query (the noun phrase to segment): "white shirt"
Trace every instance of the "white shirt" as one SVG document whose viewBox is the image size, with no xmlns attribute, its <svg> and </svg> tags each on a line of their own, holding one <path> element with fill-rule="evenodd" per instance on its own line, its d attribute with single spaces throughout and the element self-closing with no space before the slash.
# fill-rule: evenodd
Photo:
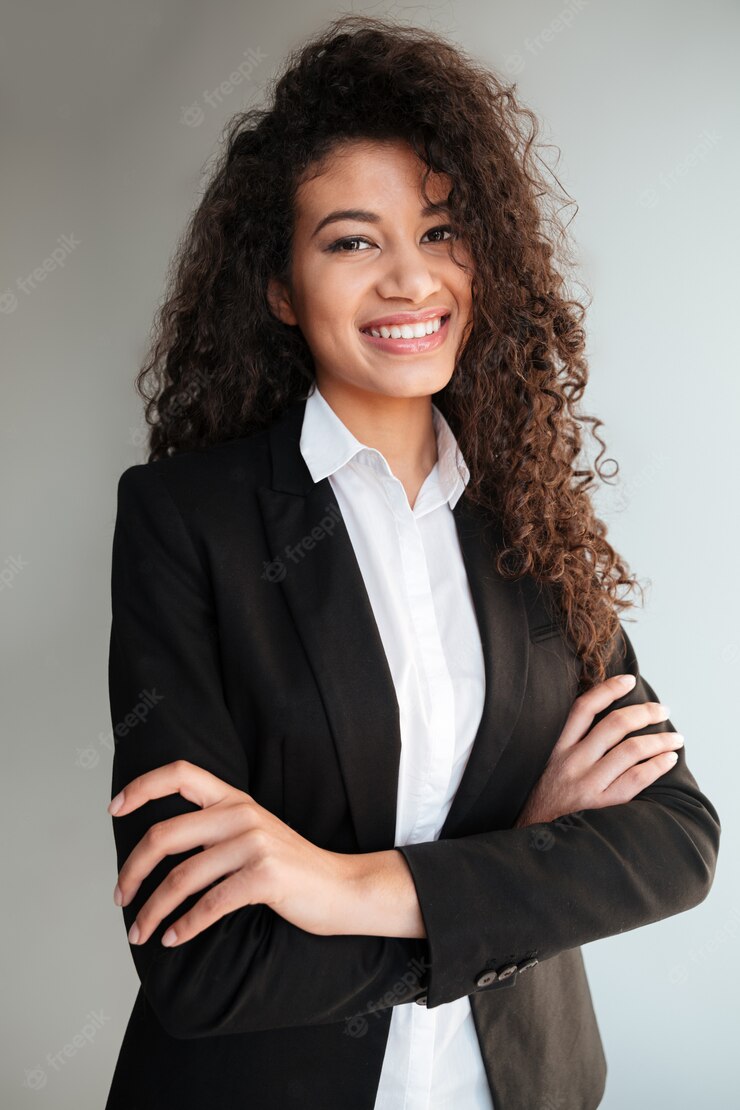
<svg viewBox="0 0 740 1110">
<path fill-rule="evenodd" d="M 440 410 L 432 403 L 433 426 L 437 437 L 438 459 L 422 485 L 412 511 L 404 487 L 379 451 L 361 444 L 346 427 L 314 384 L 306 402 L 299 448 L 315 483 L 328 475 L 358 561 L 393 678 L 400 713 L 401 749 L 397 801 L 395 846 L 437 840 L 465 768 L 482 713 L 485 685 L 484 663 L 479 631 L 452 510 L 470 476 L 451 430 Z M 467 995 L 429 1010 L 413 1002 L 394 1006 L 374 1110 L 494 1110 Z"/>
</svg>

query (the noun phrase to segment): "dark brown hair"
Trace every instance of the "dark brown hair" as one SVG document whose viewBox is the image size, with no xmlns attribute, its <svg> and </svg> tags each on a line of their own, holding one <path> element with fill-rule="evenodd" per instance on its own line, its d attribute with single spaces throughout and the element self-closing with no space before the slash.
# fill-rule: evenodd
<svg viewBox="0 0 740 1110">
<path fill-rule="evenodd" d="M 236 114 L 227 125 L 224 147 L 172 260 L 166 298 L 157 315 L 147 358 L 135 382 L 146 403 L 150 460 L 248 434 L 272 423 L 288 405 L 307 396 L 314 374 L 311 352 L 299 329 L 283 324 L 271 313 L 265 292 L 270 276 L 288 283 L 295 195 L 298 184 L 340 145 L 354 139 L 405 139 L 430 171 L 448 174 L 453 184 L 449 199 L 455 233 L 464 239 L 474 261 L 472 325 L 449 382 L 433 399 L 448 420 L 472 475 L 464 494 L 500 520 L 506 544 L 497 556 L 498 572 L 512 579 L 528 573 L 545 586 L 582 665 L 582 689 L 602 679 L 619 625 L 619 610 L 635 604 L 620 593 L 641 587 L 606 538 L 606 526 L 595 514 L 590 495 L 597 477 L 603 482 L 601 421 L 577 409 L 588 379 L 583 323 L 586 307 L 567 289 L 566 276 L 574 264 L 559 213 L 565 195 L 536 149 L 538 119 L 518 100 L 515 88 L 433 31 L 369 17 L 344 14 L 291 54 L 271 85 L 269 104 Z M 582 425 L 587 422 L 601 449 L 590 467 L 582 459 Z"/>
</svg>

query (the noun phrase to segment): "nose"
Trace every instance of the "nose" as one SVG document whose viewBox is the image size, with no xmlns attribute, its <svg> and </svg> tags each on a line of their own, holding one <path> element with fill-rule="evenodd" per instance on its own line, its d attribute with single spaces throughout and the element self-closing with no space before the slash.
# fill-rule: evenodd
<svg viewBox="0 0 740 1110">
<path fill-rule="evenodd" d="M 435 271 L 435 260 L 414 244 L 401 246 L 386 254 L 382 271 L 377 281 L 378 294 L 384 299 L 402 299 L 417 304 L 425 304 L 442 286 L 441 278 Z"/>
</svg>

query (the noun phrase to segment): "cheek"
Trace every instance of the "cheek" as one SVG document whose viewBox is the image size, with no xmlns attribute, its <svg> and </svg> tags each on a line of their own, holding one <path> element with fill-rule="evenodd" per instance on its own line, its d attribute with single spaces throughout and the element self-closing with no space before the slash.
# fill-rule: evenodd
<svg viewBox="0 0 740 1110">
<path fill-rule="evenodd" d="M 451 260 L 445 274 L 445 283 L 455 297 L 462 312 L 469 310 L 472 305 L 472 269 L 464 270 Z M 463 255 L 460 259 L 468 265 L 467 256 Z"/>
<path fill-rule="evenodd" d="M 315 359 L 322 362 L 341 360 L 346 357 L 346 352 L 353 339 L 353 318 L 347 317 L 343 309 L 334 302 L 323 299 L 310 301 L 305 305 L 301 322 L 301 331 Z"/>
<path fill-rule="evenodd" d="M 305 288 L 301 301 L 301 312 L 304 335 L 326 349 L 353 340 L 356 332 L 356 322 L 360 317 L 364 293 L 364 284 L 361 289 L 350 275 L 339 275 L 334 271 L 329 275 L 317 272 Z"/>
</svg>

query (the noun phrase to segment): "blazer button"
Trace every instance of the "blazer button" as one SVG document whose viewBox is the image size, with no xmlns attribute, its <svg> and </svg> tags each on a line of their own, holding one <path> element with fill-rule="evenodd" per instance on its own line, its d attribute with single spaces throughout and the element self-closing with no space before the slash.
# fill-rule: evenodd
<svg viewBox="0 0 740 1110">
<path fill-rule="evenodd" d="M 416 1004 L 422 1006 L 427 1006 L 427 995 L 423 995 L 415 1000 Z"/>
<path fill-rule="evenodd" d="M 480 974 L 476 981 L 477 986 L 484 987 L 491 985 L 497 979 L 497 972 L 494 970 L 490 970 Z"/>
<path fill-rule="evenodd" d="M 523 972 L 536 965 L 539 961 L 535 958 L 531 958 L 518 966 L 519 972 Z"/>
<path fill-rule="evenodd" d="M 517 971 L 517 964 L 513 964 L 507 966 L 499 971 L 498 976 L 499 980 L 506 979 Z"/>
</svg>

